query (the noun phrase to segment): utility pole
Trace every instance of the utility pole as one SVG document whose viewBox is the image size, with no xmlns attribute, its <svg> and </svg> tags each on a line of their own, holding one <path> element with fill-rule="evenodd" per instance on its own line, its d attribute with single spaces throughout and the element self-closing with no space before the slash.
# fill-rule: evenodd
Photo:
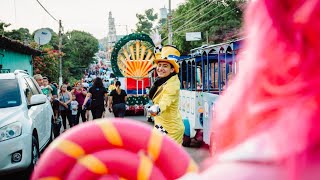
<svg viewBox="0 0 320 180">
<path fill-rule="evenodd" d="M 209 44 L 209 36 L 208 31 L 206 31 L 206 35 L 207 45 Z"/>
<path fill-rule="evenodd" d="M 61 53 L 62 43 L 62 23 L 60 19 L 59 22 L 59 87 L 61 87 L 62 83 L 62 57 Z"/>
<path fill-rule="evenodd" d="M 169 32 L 168 37 L 168 44 L 171 45 L 172 45 L 173 34 L 172 31 L 172 24 L 171 19 L 172 21 L 171 17 L 172 19 L 171 10 L 171 0 L 169 0 L 169 6 L 168 21 L 168 34 Z"/>
</svg>

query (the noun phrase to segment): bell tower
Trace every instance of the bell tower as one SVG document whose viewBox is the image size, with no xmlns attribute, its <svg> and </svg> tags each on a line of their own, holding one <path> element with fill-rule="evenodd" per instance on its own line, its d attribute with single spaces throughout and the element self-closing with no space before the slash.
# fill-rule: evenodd
<svg viewBox="0 0 320 180">
<path fill-rule="evenodd" d="M 111 58 L 111 53 L 114 46 L 117 40 L 116 34 L 115 21 L 113 17 L 112 18 L 112 13 L 110 10 L 108 20 L 108 27 L 107 44 L 107 60 L 110 60 Z"/>
</svg>

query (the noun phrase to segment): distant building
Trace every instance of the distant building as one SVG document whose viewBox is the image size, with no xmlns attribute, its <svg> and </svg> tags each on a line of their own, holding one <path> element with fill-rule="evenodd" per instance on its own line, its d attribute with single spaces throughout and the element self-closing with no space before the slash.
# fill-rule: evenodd
<svg viewBox="0 0 320 180">
<path fill-rule="evenodd" d="M 165 7 L 161 8 L 160 9 L 160 20 L 167 19 L 168 11 Z"/>
<path fill-rule="evenodd" d="M 111 56 L 112 50 L 117 40 L 116 34 L 115 21 L 113 17 L 112 16 L 112 12 L 109 12 L 108 23 L 108 27 L 107 44 L 106 50 L 107 52 L 106 59 L 109 60 L 111 59 Z"/>
<path fill-rule="evenodd" d="M 33 75 L 33 64 L 32 62 L 33 56 L 37 56 L 41 55 L 41 51 L 39 51 L 23 44 L 18 41 L 9 39 L 9 38 L 0 35 L 0 73 L 13 72 L 18 69 L 22 70 L 26 70 L 30 75 Z"/>
<path fill-rule="evenodd" d="M 116 30 L 115 20 L 112 16 L 112 12 L 109 12 L 108 23 L 108 34 L 106 40 L 106 60 L 109 61 L 110 61 L 111 57 L 111 54 L 114 46 L 117 42 L 119 40 L 126 35 L 117 35 Z M 100 41 L 103 42 L 104 40 Z"/>
</svg>

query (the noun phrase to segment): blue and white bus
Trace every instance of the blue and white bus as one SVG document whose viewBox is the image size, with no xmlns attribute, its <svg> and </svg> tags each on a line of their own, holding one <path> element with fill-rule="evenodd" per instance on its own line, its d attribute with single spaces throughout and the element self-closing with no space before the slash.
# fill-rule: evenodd
<svg viewBox="0 0 320 180">
<path fill-rule="evenodd" d="M 180 100 L 180 109 L 185 125 L 185 136 L 183 146 L 200 146 L 203 141 L 206 145 L 210 145 L 210 135 L 211 137 L 210 128 L 212 123 L 210 117 L 215 103 L 219 96 L 228 85 L 233 77 L 237 72 L 238 68 L 238 64 L 237 59 L 243 39 L 239 39 L 224 43 L 206 46 L 202 46 L 191 50 L 189 56 L 178 61 L 180 68 L 179 75 L 181 83 Z"/>
</svg>

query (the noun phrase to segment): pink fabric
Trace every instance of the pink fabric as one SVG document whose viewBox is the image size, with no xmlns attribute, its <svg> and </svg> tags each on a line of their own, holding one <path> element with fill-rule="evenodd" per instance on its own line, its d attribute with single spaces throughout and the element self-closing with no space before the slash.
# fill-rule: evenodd
<svg viewBox="0 0 320 180">
<path fill-rule="evenodd" d="M 215 152 L 213 164 L 200 175 L 198 179 L 241 179 L 306 180 L 320 179 L 319 169 L 320 165 L 320 149 L 318 145 L 320 141 L 320 69 L 320 42 L 319 38 L 320 30 L 320 0 L 256 0 L 250 1 L 245 17 L 245 24 L 244 28 L 246 36 L 243 50 L 245 53 L 240 63 L 239 72 L 229 87 L 216 104 L 212 130 L 212 141 L 216 148 L 212 148 Z"/>
<path fill-rule="evenodd" d="M 320 159 L 319 157 L 316 158 L 314 157 L 306 162 L 307 166 L 305 168 L 297 170 L 296 172 L 303 172 L 300 174 L 295 174 L 288 170 L 287 166 L 265 164 L 261 163 L 261 164 L 256 163 L 238 162 L 216 162 L 215 164 L 199 174 L 187 174 L 179 180 L 192 180 L 196 179 L 207 180 L 253 180 L 257 179 L 262 180 L 290 180 L 294 179 L 305 180 L 319 180 L 320 175 L 319 171 L 320 167 L 319 163 Z"/>
</svg>

